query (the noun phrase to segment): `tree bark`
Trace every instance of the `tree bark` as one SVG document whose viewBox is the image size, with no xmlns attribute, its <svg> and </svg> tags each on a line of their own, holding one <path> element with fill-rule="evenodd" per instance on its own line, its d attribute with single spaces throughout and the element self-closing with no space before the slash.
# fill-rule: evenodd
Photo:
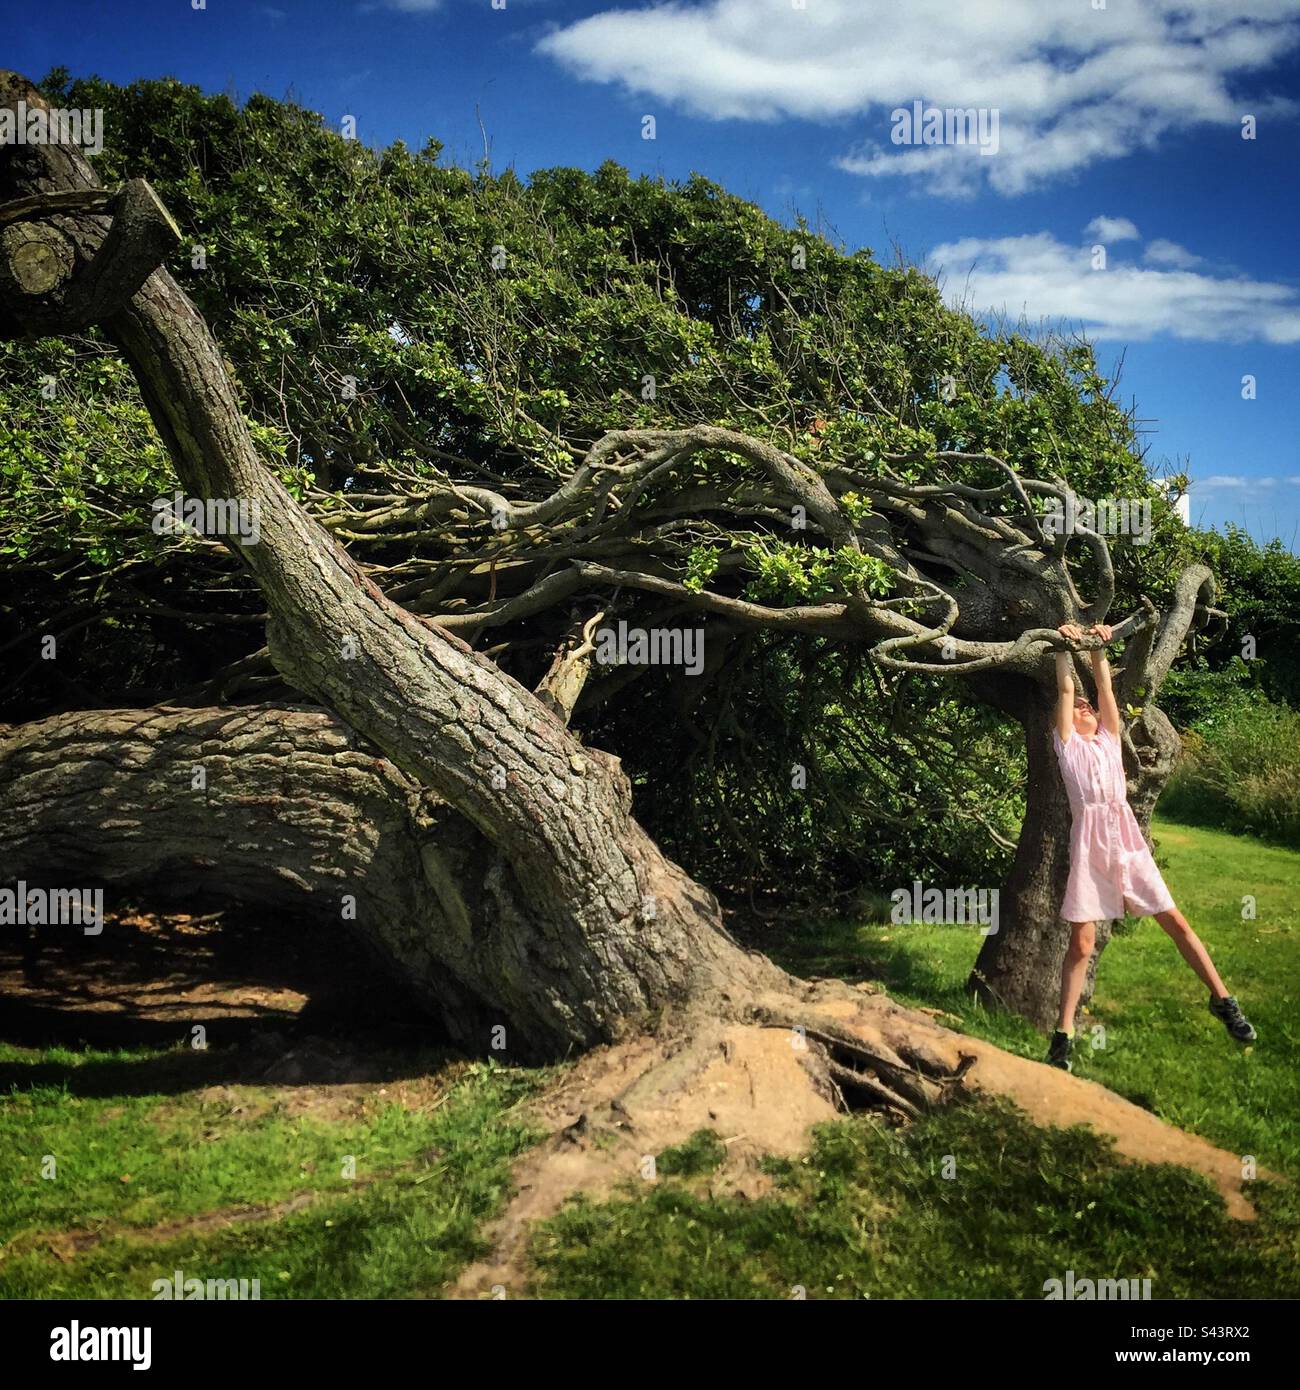
<svg viewBox="0 0 1300 1390">
<path fill-rule="evenodd" d="M 616 759 L 583 746 L 539 700 L 462 641 L 391 602 L 260 463 L 218 346 L 196 308 L 166 271 L 158 268 L 103 325 L 125 355 L 185 489 L 195 497 L 252 504 L 260 520 L 260 538 L 223 537 L 250 568 L 267 600 L 269 653 L 285 680 L 339 714 L 415 782 L 444 798 L 504 855 L 533 926 L 514 934 L 525 955 L 515 966 L 523 990 L 536 981 L 534 1004 L 521 1019 L 536 1047 L 586 1046 L 618 1035 L 662 1008 L 772 982 L 781 975 L 768 961 L 741 950 L 725 933 L 715 897 L 662 855 L 631 814 L 630 786 Z M 73 146 L 11 146 L 0 150 L 0 200 L 96 189 L 95 174 Z M 47 219 L 73 252 L 72 282 L 91 276 L 100 296 L 104 249 L 115 241 L 104 214 L 56 212 Z M 48 296 L 7 296 L 4 308 L 21 327 L 44 333 L 58 322 L 58 304 L 78 297 L 63 283 Z M 36 88 L 13 73 L 0 74 L 0 103 L 43 103 Z"/>
<path fill-rule="evenodd" d="M 1057 1007 L 1061 966 L 1069 934 L 1059 917 L 1059 906 L 1064 889 L 1068 862 L 1070 814 L 1051 741 L 1054 708 L 1044 692 L 1027 681 L 1014 690 L 981 688 L 980 693 L 1019 721 L 1024 731 L 1027 765 L 1025 814 L 1011 870 L 1000 889 L 998 932 L 985 937 L 969 980 L 969 989 L 986 1002 L 1018 1012 L 1041 1028 L 1051 1026 Z"/>
<path fill-rule="evenodd" d="M 562 1042 L 555 1018 L 584 1012 L 581 982 L 551 942 L 502 854 L 465 818 L 396 768 L 332 715 L 320 710 L 258 706 L 235 709 L 168 708 L 76 712 L 0 732 L 0 881 L 23 880 L 31 887 L 105 886 L 108 906 L 126 891 L 160 904 L 249 904 L 263 908 L 272 923 L 282 912 L 309 920 L 321 929 L 323 951 L 336 930 L 354 933 L 442 1019 L 454 1041 L 477 1053 L 492 1049 L 521 1059 L 551 1056 Z"/>
</svg>

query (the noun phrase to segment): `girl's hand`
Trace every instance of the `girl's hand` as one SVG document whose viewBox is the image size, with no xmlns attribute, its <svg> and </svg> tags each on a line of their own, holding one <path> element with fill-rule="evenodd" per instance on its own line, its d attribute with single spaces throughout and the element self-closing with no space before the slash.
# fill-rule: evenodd
<svg viewBox="0 0 1300 1390">
<path fill-rule="evenodd" d="M 1089 631 L 1102 639 L 1103 644 L 1109 644 L 1112 640 L 1112 628 L 1108 624 L 1093 624 Z"/>
<path fill-rule="evenodd" d="M 1081 641 L 1084 635 L 1082 628 L 1078 624 L 1072 623 L 1063 623 L 1058 628 L 1058 632 L 1069 641 L 1074 642 Z"/>
</svg>

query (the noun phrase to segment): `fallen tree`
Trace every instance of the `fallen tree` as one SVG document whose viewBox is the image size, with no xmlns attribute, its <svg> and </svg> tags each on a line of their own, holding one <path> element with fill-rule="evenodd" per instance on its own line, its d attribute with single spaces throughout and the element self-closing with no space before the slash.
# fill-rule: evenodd
<svg viewBox="0 0 1300 1390">
<path fill-rule="evenodd" d="M 537 991 L 528 1050 L 588 1044 L 617 1034 L 623 1024 L 681 999 L 742 987 L 764 971 L 725 937 L 715 898 L 664 858 L 631 816 L 630 790 L 615 760 L 582 746 L 548 708 L 455 635 L 424 623 L 384 596 L 329 535 L 312 521 L 256 456 L 217 346 L 199 315 L 164 269 L 144 273 L 137 257 L 121 262 L 111 220 L 95 212 L 63 211 L 73 193 L 100 202 L 94 173 L 72 146 L 14 146 L 4 151 L 0 190 L 8 200 L 57 198 L 40 224 L 49 269 L 5 289 L 3 309 L 17 328 L 46 332 L 70 303 L 69 329 L 84 326 L 85 299 L 69 289 L 81 276 L 95 277 L 95 311 L 132 365 L 153 418 L 188 491 L 201 498 L 239 498 L 253 503 L 262 519 L 260 541 L 239 548 L 268 601 L 271 657 L 290 682 L 336 711 L 410 776 L 441 795 L 505 853 L 528 908 L 536 959 L 512 965 Z M 40 94 L 23 79 L 2 75 L 0 101 L 40 103 Z M 167 219 L 154 200 L 154 221 Z"/>
<path fill-rule="evenodd" d="M 719 1027 L 778 1032 L 812 1093 L 840 1109 L 868 1105 L 911 1117 L 972 1083 L 1015 1094 L 1063 1097 L 1057 1113 L 1084 1117 L 1083 1085 L 963 1038 L 877 994 L 796 981 L 730 938 L 714 896 L 665 857 L 632 816 L 630 787 L 615 758 L 584 745 L 565 724 L 582 676 L 589 618 L 566 641 L 536 695 L 458 635 L 542 611 L 583 584 L 635 590 L 729 623 L 866 641 L 882 668 L 961 675 L 1039 736 L 1047 714 L 1038 684 L 1061 616 L 1102 617 L 1114 594 L 1105 540 L 1085 530 L 1099 589 L 1087 603 L 1029 501 L 1030 492 L 1068 498 L 1064 483 L 1026 481 L 996 458 L 994 485 L 916 485 L 891 472 L 819 471 L 769 442 L 717 428 L 611 431 L 593 443 L 576 472 L 546 496 L 527 500 L 449 478 L 422 507 L 480 535 L 475 544 L 527 551 L 510 594 L 438 621 L 396 603 L 258 460 L 215 339 L 160 261 L 176 230 L 147 185 L 106 197 L 75 148 L 33 145 L 0 151 L 0 193 L 10 212 L 0 244 L 0 334 L 70 332 L 94 321 L 122 349 L 187 493 L 251 503 L 261 518 L 259 538 L 228 537 L 268 606 L 268 658 L 287 682 L 338 716 L 298 709 L 90 711 L 7 731 L 0 747 L 0 784 L 7 812 L 4 870 L 31 882 L 66 873 L 282 902 L 356 897 L 359 930 L 437 1004 L 466 1043 L 486 1046 L 485 1028 L 505 1025 L 519 1053 L 542 1057 L 660 1030 L 630 1093 L 648 1107 L 678 1098 L 735 1043 Z M 753 511 L 752 477 L 760 479 L 763 510 L 806 518 L 812 541 L 840 558 L 844 597 L 781 608 L 673 577 L 644 541 L 637 505 L 651 483 L 720 452 L 750 469 L 707 502 L 711 512 Z M 1188 627 L 1208 617 L 1209 573 L 1189 569 L 1163 616 L 1147 603 L 1117 628 L 1132 640 L 1120 690 L 1152 692 Z M 1050 921 L 1052 888 L 1039 863 L 1061 852 L 1060 822 L 1044 815 L 1022 842 L 1025 885 L 1008 930 Z M 982 970 L 1012 998 L 1056 947 L 1047 936 Z M 1152 717 L 1128 743 L 1140 772 L 1158 781 L 1169 749 Z M 1228 1158 L 1183 1137 L 1176 1146 L 1227 1186 Z M 560 551 L 607 522 L 605 561 Z M 42 100 L 24 79 L 0 73 L 0 103 Z M 1112 1098 L 1101 1105 L 1165 1138 L 1173 1132 Z M 961 573 L 961 600 L 931 576 L 945 565 Z M 872 583 L 889 573 L 888 598 Z"/>
<path fill-rule="evenodd" d="M 528 937 L 530 917 L 501 855 L 461 816 L 370 748 L 354 731 L 320 710 L 251 707 L 237 710 L 168 709 L 78 712 L 0 731 L 0 864 L 38 866 L 50 883 L 95 882 L 157 902 L 252 903 L 264 909 L 267 932 L 286 914 L 307 918 L 322 930 L 321 950 L 329 951 L 329 930 L 353 932 L 443 1019 L 454 1038 L 477 1051 L 504 1020 L 525 1020 L 496 1040 L 507 1055 L 528 1055 L 530 1039 L 547 1035 L 546 1017 L 529 1026 L 547 986 L 523 972 L 536 958 Z M 526 1158 L 518 1198 L 494 1229 L 492 1260 L 467 1269 L 459 1287 L 467 1294 L 519 1277 L 528 1223 L 553 1212 L 572 1191 L 600 1192 L 654 1153 L 706 1126 L 736 1134 L 729 1169 L 743 1177 L 766 1152 L 798 1150 L 809 1125 L 842 1111 L 869 1108 L 906 1120 L 968 1090 L 1010 1097 L 1040 1123 L 1090 1125 L 1115 1137 L 1119 1153 L 1137 1161 L 1183 1163 L 1211 1178 L 1236 1217 L 1253 1215 L 1240 1190 L 1240 1161 L 1098 1087 L 951 1031 L 923 1011 L 900 1008 L 879 990 L 795 980 L 768 966 L 725 998 L 679 998 L 654 1031 L 595 1048 L 543 1103 L 555 1139 Z M 349 893 L 357 897 L 355 914 L 340 910 Z M 193 787 L 196 767 L 207 774 L 203 790 Z"/>
</svg>

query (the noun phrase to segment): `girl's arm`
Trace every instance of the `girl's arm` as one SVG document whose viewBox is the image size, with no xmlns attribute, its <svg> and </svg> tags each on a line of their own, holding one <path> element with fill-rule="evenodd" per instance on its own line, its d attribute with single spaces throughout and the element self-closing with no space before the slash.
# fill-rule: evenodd
<svg viewBox="0 0 1300 1390">
<path fill-rule="evenodd" d="M 1120 713 L 1113 693 L 1110 668 L 1104 648 L 1097 648 L 1092 651 L 1092 664 L 1097 693 L 1097 712 L 1100 724 L 1115 737 L 1119 737 L 1121 726 Z M 1095 624 L 1090 630 L 1106 642 L 1111 640 L 1111 628 L 1104 624 Z"/>
<path fill-rule="evenodd" d="M 1073 732 L 1073 715 L 1075 692 L 1071 653 L 1065 650 L 1058 650 L 1055 655 L 1057 687 L 1056 725 L 1058 735 L 1063 743 L 1068 742 Z M 1061 624 L 1058 631 L 1069 640 L 1078 642 L 1084 634 L 1077 624 Z"/>
</svg>

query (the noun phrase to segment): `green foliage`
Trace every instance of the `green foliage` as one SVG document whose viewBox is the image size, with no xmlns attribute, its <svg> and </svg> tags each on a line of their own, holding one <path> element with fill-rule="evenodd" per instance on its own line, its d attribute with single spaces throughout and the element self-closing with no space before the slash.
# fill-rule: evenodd
<svg viewBox="0 0 1300 1390">
<path fill-rule="evenodd" d="M 871 596 L 884 596 L 892 589 L 893 573 L 885 563 L 873 557 L 845 547 L 833 551 L 818 549 L 777 541 L 755 544 L 747 558 L 759 576 L 749 584 L 746 591 L 749 597 L 781 604 L 816 603 L 861 591 Z"/>
<path fill-rule="evenodd" d="M 886 686 L 858 648 L 795 635 L 769 634 L 739 637 L 728 649 L 720 678 L 702 688 L 680 675 L 667 693 L 642 679 L 588 721 L 587 736 L 601 746 L 617 747 L 634 782 L 637 811 L 671 854 L 718 891 L 742 894 L 777 891 L 784 897 L 812 901 L 869 886 L 953 876 L 952 882 L 996 884 L 1009 865 L 1008 847 L 1023 811 L 1021 742 L 990 711 L 960 703 L 948 686 L 911 677 Z"/>
<path fill-rule="evenodd" d="M 116 84 L 52 73 L 45 90 L 59 105 L 103 107 L 113 140 L 96 163 L 105 183 L 148 176 L 184 231 L 172 270 L 217 333 L 263 456 L 317 515 L 338 517 L 351 493 L 382 494 L 445 469 L 455 478 L 470 464 L 532 495 L 551 488 L 604 429 L 710 423 L 754 433 L 817 469 L 877 470 L 885 453 L 909 456 L 893 469 L 904 480 L 991 482 L 996 474 L 975 456 L 996 452 L 1025 474 L 1065 476 L 1083 496 L 1154 496 L 1154 544 L 1116 546 L 1117 611 L 1167 595 L 1180 565 L 1220 543 L 1185 529 L 1151 488 L 1134 423 L 1089 345 L 988 328 L 945 304 L 937 284 L 917 269 L 849 252 L 802 219 L 787 227 L 706 179 L 633 178 L 620 166 L 494 174 L 445 164 L 438 142 L 377 150 L 339 137 L 311 110 L 258 95 L 241 105 L 172 80 Z M 171 470 L 131 378 L 97 335 L 65 344 L 7 343 L 0 352 L 0 573 L 7 591 L 0 646 L 16 654 L 0 690 L 0 718 L 25 718 L 84 701 L 87 672 L 102 702 L 147 703 L 204 680 L 264 644 L 261 597 L 231 558 L 186 538 L 153 536 L 144 525 L 151 500 L 174 487 Z M 887 852 L 886 805 L 937 807 L 899 820 L 896 863 L 971 853 L 982 867 L 996 854 L 976 815 L 1001 825 L 1015 789 L 989 735 L 968 739 L 970 714 L 948 693 L 908 691 L 917 720 L 901 738 L 896 695 L 849 674 L 853 659 L 806 643 L 779 656 L 769 644 L 744 641 L 725 667 L 727 699 L 764 733 L 761 751 L 707 694 L 701 723 L 664 672 L 647 677 L 579 721 L 648 777 L 637 809 L 695 870 L 724 865 L 734 881 L 768 881 L 799 847 L 808 881 Z M 729 529 L 709 514 L 660 538 L 667 573 L 696 593 L 731 581 L 778 605 L 891 594 L 889 570 L 851 551 L 820 552 L 765 516 Z M 1217 552 L 1268 655 L 1266 679 L 1282 681 L 1295 588 L 1283 558 L 1231 540 Z M 352 548 L 391 573 L 423 559 L 418 537 Z M 921 718 L 959 786 L 917 791 L 934 776 L 916 751 Z M 738 460 L 711 452 L 692 459 L 694 483 L 735 477 Z M 807 798 L 785 793 L 795 762 L 813 769 Z M 44 633 L 59 637 L 60 661 L 39 662 L 32 644 Z M 673 471 L 647 489 L 648 506 L 687 482 Z M 821 667 L 857 684 L 836 694 L 808 664 L 813 650 Z M 545 652 L 548 629 L 537 619 L 527 634 L 534 655 Z M 634 619 L 652 601 L 623 594 L 618 603 Z M 934 450 L 957 450 L 973 457 L 937 468 Z M 853 521 L 871 520 L 860 495 L 845 505 Z M 53 402 L 39 393 L 45 377 L 58 381 Z M 720 844 L 739 828 L 749 848 Z"/>
<path fill-rule="evenodd" d="M 176 484 L 169 458 L 151 433 L 129 369 L 118 357 L 99 352 L 82 352 L 62 341 L 46 340 L 34 345 L 0 341 L 0 379 L 11 385 L 0 420 L 0 476 L 4 481 L 5 508 L 0 555 L 18 562 L 55 551 L 71 557 L 81 549 L 91 565 L 101 570 L 125 560 L 142 560 L 158 552 L 150 528 L 149 502 Z M 122 440 L 139 436 L 142 447 L 129 456 L 122 452 Z M 44 400 L 40 387 L 56 382 L 54 400 Z M 57 384 L 72 379 L 77 391 L 58 391 Z"/>
<path fill-rule="evenodd" d="M 1269 703 L 1264 683 L 1266 665 L 1263 661 L 1248 662 L 1232 657 L 1222 666 L 1212 669 L 1204 660 L 1188 662 L 1185 668 L 1172 670 L 1160 690 L 1160 706 L 1179 728 L 1206 731 L 1227 719 L 1249 716 L 1251 711 Z"/>
<path fill-rule="evenodd" d="M 720 549 L 715 546 L 698 545 L 691 548 L 688 556 L 685 576 L 683 580 L 684 586 L 693 592 L 701 592 L 717 570 L 721 555 Z"/>
<path fill-rule="evenodd" d="M 1229 523 L 1222 532 L 1191 531 L 1188 538 L 1193 556 L 1213 569 L 1218 587 L 1217 605 L 1228 614 L 1226 629 L 1211 641 L 1202 641 L 1194 650 L 1193 669 L 1239 673 L 1244 658 L 1249 671 L 1249 683 L 1263 692 L 1269 699 L 1300 707 L 1300 558 L 1276 539 L 1261 545 L 1240 528 Z"/>
<path fill-rule="evenodd" d="M 1217 706 L 1193 729 L 1184 733 L 1184 753 L 1160 802 L 1163 813 L 1186 821 L 1259 836 L 1300 848 L 1300 711 L 1255 699 Z"/>
</svg>

